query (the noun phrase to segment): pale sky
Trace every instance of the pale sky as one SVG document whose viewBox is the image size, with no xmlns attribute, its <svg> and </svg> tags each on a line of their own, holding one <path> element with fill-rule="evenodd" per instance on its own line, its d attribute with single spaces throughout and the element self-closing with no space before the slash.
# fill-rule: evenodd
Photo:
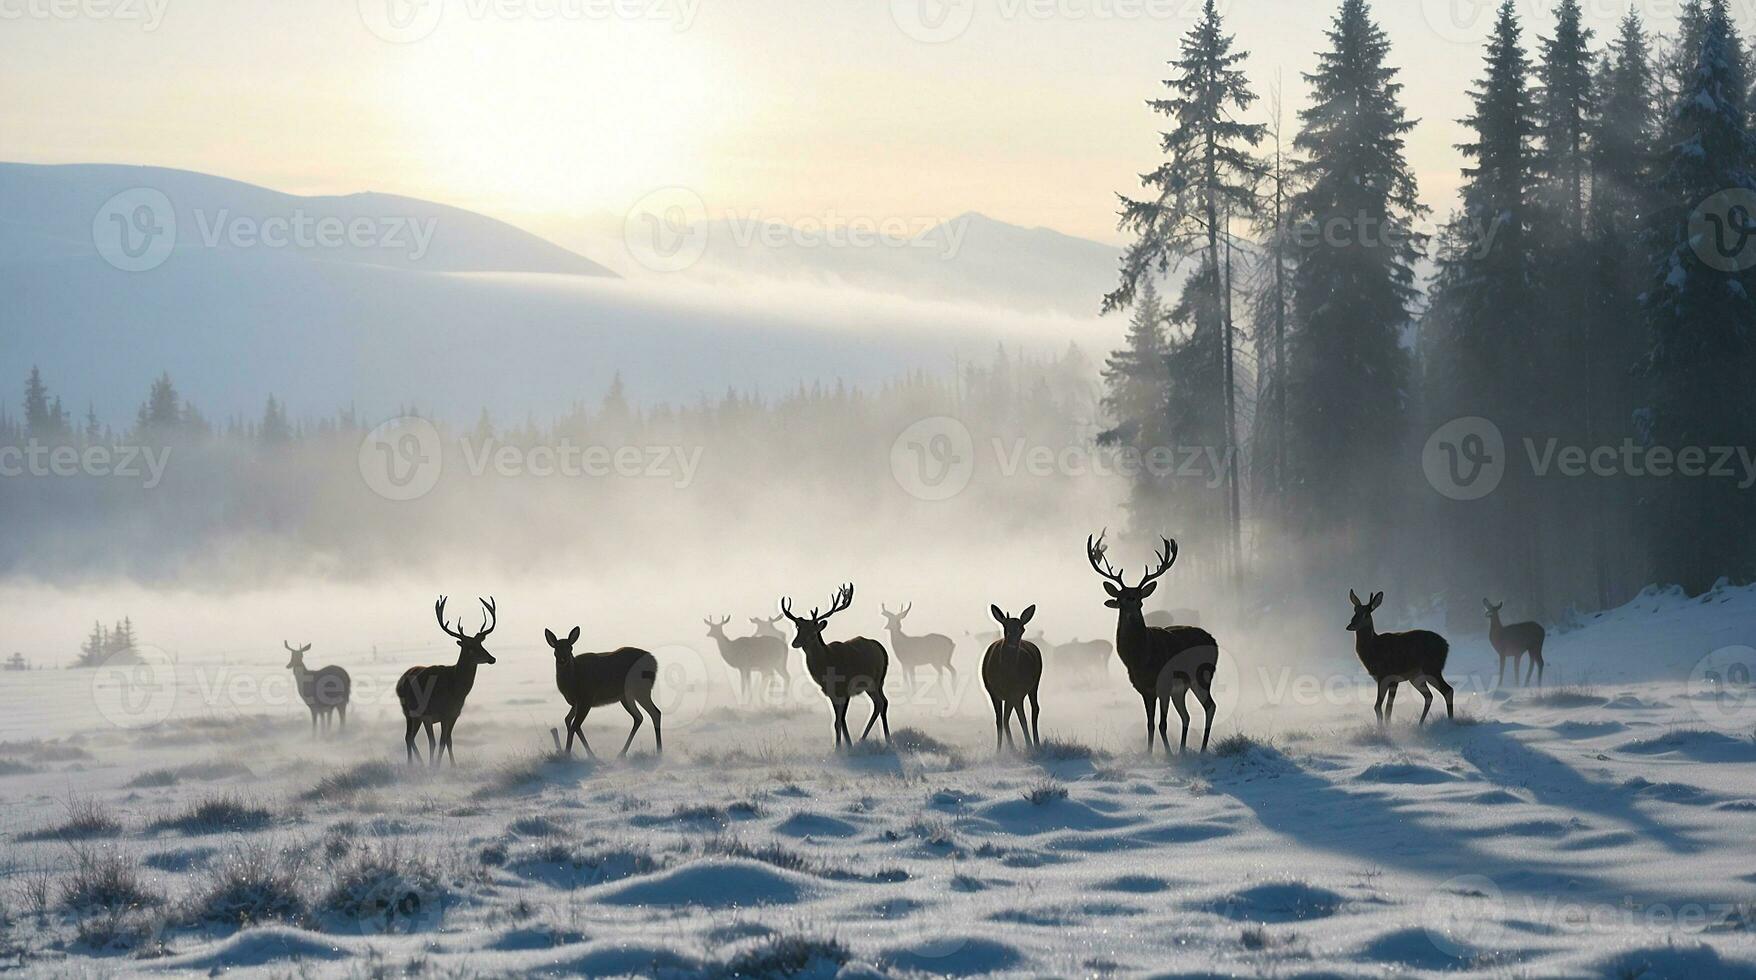
<svg viewBox="0 0 1756 980">
<path fill-rule="evenodd" d="M 944 219 L 974 209 L 1000 219 L 1114 242 L 1114 193 L 1137 190 L 1137 174 L 1156 165 L 1159 119 L 1146 108 L 1201 0 L 0 0 L 1 158 L 33 162 L 124 162 L 191 168 L 298 193 L 390 192 L 428 198 L 498 216 L 565 243 L 657 188 L 678 185 L 697 191 L 711 210 L 785 220 Z M 1461 161 L 1454 148 L 1493 4 L 1484 0 L 1376 0 L 1376 16 L 1392 37 L 1411 113 L 1422 120 L 1410 147 L 1425 198 L 1442 213 L 1451 207 Z M 1290 133 L 1305 93 L 1302 81 L 1336 4 L 1327 0 L 1222 0 L 1263 100 L 1281 75 Z M 1600 42 L 1627 8 L 1629 0 L 1585 0 Z M 1671 30 L 1678 0 L 1631 0 L 1655 29 Z M 1549 0 L 1523 0 L 1531 43 L 1552 24 Z M 1747 28 L 1756 0 L 1733 0 Z"/>
</svg>

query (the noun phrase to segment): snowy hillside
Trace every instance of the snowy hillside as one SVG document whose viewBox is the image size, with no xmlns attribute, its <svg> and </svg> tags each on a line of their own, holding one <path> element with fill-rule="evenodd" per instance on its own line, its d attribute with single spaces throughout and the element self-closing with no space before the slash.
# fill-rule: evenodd
<svg viewBox="0 0 1756 980">
<path fill-rule="evenodd" d="M 1750 868 L 1734 860 L 1756 830 L 1756 702 L 1731 666 L 1756 660 L 1756 591 L 1746 587 L 1694 601 L 1654 593 L 1552 641 L 1548 690 L 1480 690 L 1495 661 L 1481 640 L 1458 639 L 1449 671 L 1460 687 L 1458 721 L 1415 726 L 1412 691 L 1387 730 L 1371 724 L 1368 685 L 1335 654 L 1346 638 L 1319 637 L 1292 658 L 1336 665 L 1308 696 L 1264 682 L 1280 669 L 1243 634 L 1219 632 L 1239 670 L 1224 686 L 1215 752 L 1168 761 L 1139 754 L 1138 702 L 1119 677 L 1052 676 L 1044 695 L 1045 754 L 994 757 L 992 722 L 967 648 L 951 690 L 891 677 L 896 747 L 830 755 L 828 709 L 805 681 L 761 704 L 737 704 L 712 647 L 692 639 L 658 647 L 666 753 L 656 758 L 648 726 L 628 760 L 562 761 L 545 751 L 563 712 L 543 647 L 510 635 L 481 675 L 456 737 L 457 769 L 406 769 L 389 683 L 404 666 L 442 653 L 311 653 L 354 672 L 357 705 L 347 732 L 315 746 L 285 683 L 284 654 L 180 660 L 171 699 L 167 674 L 97 670 L 7 674 L 0 699 L 7 954 L 42 972 L 240 971 L 249 976 L 424 969 L 488 975 L 1019 975 L 1629 976 L 1647 978 L 1756 976 Z M 614 707 L 594 711 L 584 730 L 605 757 L 627 730 L 626 716 Z"/>
</svg>

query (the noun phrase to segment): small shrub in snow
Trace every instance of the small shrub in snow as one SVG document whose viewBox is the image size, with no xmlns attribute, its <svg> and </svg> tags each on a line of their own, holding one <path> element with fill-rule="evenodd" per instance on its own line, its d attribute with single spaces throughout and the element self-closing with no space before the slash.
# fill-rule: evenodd
<svg viewBox="0 0 1756 980">
<path fill-rule="evenodd" d="M 122 830 L 121 825 L 103 804 L 91 797 L 71 796 L 64 804 L 66 818 L 62 823 L 50 828 L 19 835 L 20 840 L 60 840 L 73 841 L 117 836 Z"/>
<path fill-rule="evenodd" d="M 535 814 L 517 818 L 508 825 L 508 831 L 519 836 L 530 837 L 546 837 L 560 835 L 563 828 L 549 817 L 541 814 Z"/>
<path fill-rule="evenodd" d="M 1039 806 L 1068 799 L 1068 791 L 1066 787 L 1054 781 L 1042 781 L 1032 785 L 1023 795 L 1024 799 L 1031 803 Z"/>
<path fill-rule="evenodd" d="M 149 891 L 141 878 L 135 861 L 117 848 L 81 846 L 74 849 L 74 869 L 61 883 L 61 905 L 74 912 L 109 911 L 142 908 L 158 905 L 161 900 Z"/>
<path fill-rule="evenodd" d="M 956 755 L 956 750 L 947 744 L 915 728 L 903 727 L 896 730 L 892 735 L 892 743 L 897 748 L 908 752 L 938 754 L 952 756 Z"/>
<path fill-rule="evenodd" d="M 175 771 L 168 769 L 147 770 L 137 775 L 124 784 L 126 788 L 162 788 L 176 785 L 179 778 Z"/>
<path fill-rule="evenodd" d="M 1071 740 L 1052 738 L 1041 741 L 1037 746 L 1036 757 L 1053 761 L 1097 761 L 1109 758 L 1110 753 Z"/>
<path fill-rule="evenodd" d="M 1541 690 L 1530 697 L 1531 703 L 1550 707 L 1570 708 L 1591 707 L 1602 705 L 1605 699 L 1591 688 L 1583 685 L 1569 685 Z"/>
<path fill-rule="evenodd" d="M 152 824 L 155 830 L 175 830 L 189 835 L 229 832 L 241 832 L 257 830 L 267 826 L 272 822 L 273 816 L 267 809 L 250 803 L 235 795 L 221 795 L 196 802 L 179 815 L 163 819 Z"/>
<path fill-rule="evenodd" d="M 372 761 L 346 769 L 336 771 L 322 777 L 316 785 L 302 794 L 302 798 L 308 800 L 338 800 L 345 799 L 362 790 L 391 785 L 398 781 L 399 775 L 397 768 L 384 761 Z"/>
<path fill-rule="evenodd" d="M 254 843 L 232 849 L 208 868 L 206 885 L 191 899 L 184 913 L 190 922 L 211 922 L 239 928 L 270 921 L 299 922 L 306 914 L 306 905 L 295 874 L 295 864 L 263 845 Z"/>
<path fill-rule="evenodd" d="M 1224 736 L 1213 745 L 1213 753 L 1219 757 L 1239 757 L 1266 747 L 1266 743 L 1251 736 L 1241 733 L 1232 733 Z"/>
<path fill-rule="evenodd" d="M 751 948 L 739 953 L 726 962 L 720 972 L 724 976 L 760 980 L 793 977 L 805 974 L 833 975 L 851 958 L 848 948 L 838 940 L 804 936 L 782 935 L 768 938 Z"/>
<path fill-rule="evenodd" d="M 442 906 L 446 891 L 437 868 L 424 857 L 406 852 L 393 843 L 356 850 L 335 869 L 331 885 L 317 905 L 323 910 L 358 922 L 382 921 L 385 931 L 396 931 L 410 922 L 433 918 Z"/>
</svg>

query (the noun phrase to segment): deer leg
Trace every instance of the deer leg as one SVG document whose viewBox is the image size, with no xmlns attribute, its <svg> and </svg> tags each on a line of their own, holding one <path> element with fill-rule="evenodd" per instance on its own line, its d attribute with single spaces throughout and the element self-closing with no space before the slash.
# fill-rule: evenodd
<svg viewBox="0 0 1756 980">
<path fill-rule="evenodd" d="M 339 715 L 339 728 L 345 732 L 347 711 L 347 705 L 345 702 L 337 707 Z"/>
<path fill-rule="evenodd" d="M 1187 686 L 1179 685 L 1174 689 L 1173 702 L 1181 721 L 1181 736 L 1179 750 L 1179 754 L 1186 754 L 1190 716 L 1186 706 Z"/>
<path fill-rule="evenodd" d="M 452 740 L 452 734 L 456 719 L 441 722 L 441 730 L 440 743 L 453 768 L 456 766 L 455 755 Z"/>
<path fill-rule="evenodd" d="M 1143 692 L 1142 696 L 1146 714 L 1146 749 L 1148 756 L 1152 753 L 1154 745 L 1153 733 L 1154 711 L 1155 706 L 1153 696 L 1149 693 Z"/>
<path fill-rule="evenodd" d="M 1504 677 L 1506 662 L 1506 656 L 1502 654 L 1499 659 L 1499 673 L 1496 686 L 1498 688 L 1504 686 Z"/>
<path fill-rule="evenodd" d="M 566 754 L 571 756 L 572 752 L 574 736 L 573 728 L 576 720 L 577 708 L 571 706 L 565 718 L 563 727 L 567 734 L 565 749 Z"/>
<path fill-rule="evenodd" d="M 1204 709 L 1205 717 L 1205 723 L 1201 747 L 1201 752 L 1206 753 L 1216 710 L 1216 704 L 1209 687 L 1203 685 L 1195 689 L 1197 699 Z"/>
<path fill-rule="evenodd" d="M 846 725 L 846 714 L 848 707 L 848 700 L 842 699 L 834 702 L 836 740 L 836 749 L 841 750 L 844 738 L 850 746 L 852 741 Z"/>
<path fill-rule="evenodd" d="M 1424 706 L 1419 721 L 1419 725 L 1424 725 L 1431 708 L 1433 700 L 1432 692 L 1424 678 L 1416 678 L 1411 682 L 1424 699 Z"/>
<path fill-rule="evenodd" d="M 868 692 L 873 704 L 873 710 L 861 737 L 862 742 L 866 739 L 874 726 L 887 709 L 887 700 L 880 690 L 875 689 Z M 888 729 L 886 720 L 885 731 L 886 740 L 888 741 Z"/>
<path fill-rule="evenodd" d="M 318 732 L 318 714 L 317 710 L 314 706 L 310 708 L 311 720 L 311 735 L 315 738 Z"/>
<path fill-rule="evenodd" d="M 991 700 L 995 715 L 996 737 L 996 752 L 997 756 L 1002 750 L 1003 742 L 1004 718 L 1002 700 L 996 695 L 991 695 Z"/>
<path fill-rule="evenodd" d="M 431 765 L 437 766 L 439 763 L 439 756 L 437 750 L 438 743 L 434 733 L 434 727 L 433 722 L 423 722 L 423 723 L 429 746 L 429 761 Z"/>
<path fill-rule="evenodd" d="M 1435 676 L 1432 680 L 1433 685 L 1439 689 L 1446 703 L 1448 719 L 1454 719 L 1453 700 L 1454 688 L 1441 677 Z"/>
<path fill-rule="evenodd" d="M 1172 753 L 1168 742 L 1168 722 L 1171 706 L 1171 698 L 1167 695 L 1159 697 L 1158 702 L 1159 713 L 1157 730 L 1167 756 Z"/>
<path fill-rule="evenodd" d="M 420 726 L 419 720 L 411 717 L 406 719 L 405 742 L 405 747 L 407 755 L 407 763 L 412 764 L 420 757 L 415 742 L 415 735 Z"/>
<path fill-rule="evenodd" d="M 1031 707 L 1031 737 L 1032 747 L 1037 750 L 1041 749 L 1040 729 L 1038 725 L 1038 721 L 1040 714 L 1040 708 L 1036 691 L 1032 691 L 1028 696 Z"/>
<path fill-rule="evenodd" d="M 592 759 L 597 758 L 583 734 L 582 725 L 590 709 L 588 706 L 580 706 L 573 721 L 572 734 L 577 735 L 581 746 Z"/>
<path fill-rule="evenodd" d="M 640 702 L 650 717 L 655 739 L 655 755 L 662 755 L 662 727 L 661 723 L 662 713 L 652 699 L 650 690 L 640 697 Z"/>
<path fill-rule="evenodd" d="M 1389 723 L 1392 716 L 1398 688 L 1401 680 L 1393 679 L 1389 682 L 1388 691 L 1384 715 L 1385 722 Z"/>
<path fill-rule="evenodd" d="M 1378 684 L 1376 700 L 1374 706 L 1375 716 L 1380 724 L 1385 723 L 1384 703 L 1386 698 L 1387 686 L 1385 680 L 1379 680 Z"/>
<path fill-rule="evenodd" d="M 625 756 L 632 742 L 642 723 L 642 716 L 631 698 L 625 697 L 621 703 L 624 708 L 630 715 L 632 719 L 632 727 L 618 756 L 619 758 Z"/>
<path fill-rule="evenodd" d="M 886 746 L 890 746 L 892 741 L 888 721 L 888 708 L 889 704 L 887 696 L 880 690 L 874 695 L 875 711 L 879 719 Z"/>
</svg>

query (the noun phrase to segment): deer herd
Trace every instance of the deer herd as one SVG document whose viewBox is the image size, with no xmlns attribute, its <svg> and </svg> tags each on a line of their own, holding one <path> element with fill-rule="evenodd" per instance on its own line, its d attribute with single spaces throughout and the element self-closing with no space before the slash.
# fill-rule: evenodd
<svg viewBox="0 0 1756 980">
<path fill-rule="evenodd" d="M 880 604 L 891 646 L 864 636 L 826 640 L 831 618 L 853 605 L 852 583 L 839 587 L 827 609 L 797 615 L 789 596 L 779 600 L 780 617 L 751 617 L 752 635 L 731 638 L 725 631 L 731 617 L 703 620 L 725 663 L 736 672 L 740 695 L 773 680 L 789 681 L 787 640 L 777 625 L 783 617 L 794 627 L 791 648 L 802 653 L 807 674 L 831 705 L 836 749 L 853 747 L 847 715 L 851 702 L 864 696 L 872 706 L 859 740 L 867 740 L 876 725 L 890 742 L 889 699 L 884 691 L 892 651 L 906 676 L 930 666 L 936 679 L 957 677 L 951 661 L 955 642 L 944 634 L 908 635 L 902 626 L 913 604 L 892 611 Z M 1188 750 L 1191 693 L 1203 712 L 1200 751 L 1208 748 L 1216 709 L 1212 688 L 1220 657 L 1218 642 L 1188 609 L 1146 613 L 1144 606 L 1178 558 L 1178 544 L 1167 537 L 1134 585 L 1109 560 L 1103 534 L 1086 538 L 1086 557 L 1117 615 L 1115 641 L 1076 641 L 1052 647 L 1058 662 L 1102 669 L 1113 650 L 1144 707 L 1147 753 L 1157 741 L 1169 755 L 1169 712 L 1174 707 L 1180 721 L 1179 751 Z M 543 631 L 555 658 L 555 686 L 567 704 L 565 752 L 571 754 L 574 740 L 595 757 L 580 727 L 591 709 L 620 703 L 633 722 L 620 752 L 625 755 L 646 719 L 650 719 L 655 751 L 663 753 L 662 714 L 653 697 L 660 664 L 651 651 L 625 646 L 606 652 L 574 652 L 582 631 L 576 626 L 564 637 Z M 394 685 L 406 726 L 404 741 L 409 763 L 422 759 L 415 735 L 425 728 L 429 763 L 455 757 L 452 736 L 481 666 L 497 663 L 484 644 L 497 626 L 495 599 L 481 599 L 482 625 L 472 633 L 446 619 L 446 596 L 439 597 L 433 609 L 440 629 L 458 646 L 456 663 L 410 667 Z M 1452 718 L 1454 689 L 1443 677 L 1450 646 L 1442 636 L 1427 630 L 1379 633 L 1372 620 L 1385 595 L 1379 591 L 1364 602 L 1350 589 L 1355 653 L 1378 687 L 1374 711 L 1380 723 L 1389 723 L 1398 687 L 1406 681 L 1426 700 L 1419 722 L 1425 723 L 1437 688 Z M 1037 608 L 1031 604 L 1013 617 L 994 604 L 989 610 L 1000 631 L 988 635 L 980 675 L 994 710 L 996 752 L 1013 745 L 1011 721 L 1016 716 L 1026 749 L 1041 747 L 1039 694 L 1045 663 L 1039 634 L 1025 634 Z M 332 713 L 344 728 L 352 686 L 348 673 L 338 665 L 309 669 L 303 661 L 311 646 L 286 645 L 297 690 L 311 713 L 313 733 L 330 727 Z M 1502 625 L 1499 605 L 1484 600 L 1492 644 L 1502 663 L 1511 658 L 1515 682 L 1525 653 L 1532 657 L 1528 674 L 1542 684 L 1544 628 L 1533 622 Z"/>
</svg>

